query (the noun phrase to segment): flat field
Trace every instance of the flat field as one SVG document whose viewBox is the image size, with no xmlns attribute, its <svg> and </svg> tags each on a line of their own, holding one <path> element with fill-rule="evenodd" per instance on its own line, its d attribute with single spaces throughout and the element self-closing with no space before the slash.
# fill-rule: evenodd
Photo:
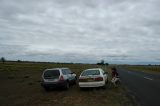
<svg viewBox="0 0 160 106">
<path fill-rule="evenodd" d="M 129 97 L 122 84 L 117 87 L 115 87 L 109 82 L 106 88 L 107 89 L 97 88 L 90 89 L 84 90 L 80 90 L 78 86 L 79 85 L 75 85 L 71 86 L 69 90 L 57 89 L 52 90 L 48 92 L 47 92 L 41 87 L 40 83 L 41 79 L 41 75 L 44 69 L 49 68 L 64 67 L 68 67 L 79 76 L 80 72 L 85 69 L 89 68 L 100 67 L 104 69 L 104 66 L 93 65 L 87 64 L 65 64 L 43 63 L 25 63 L 8 62 L 4 63 L 0 63 L 0 106 L 133 106 L 132 100 Z M 109 77 L 110 75 L 110 68 L 108 67 L 104 70 L 109 72 Z"/>
<path fill-rule="evenodd" d="M 129 69 L 130 70 L 136 71 L 140 71 L 150 73 L 160 73 L 160 65 L 126 65 L 125 67 Z"/>
</svg>

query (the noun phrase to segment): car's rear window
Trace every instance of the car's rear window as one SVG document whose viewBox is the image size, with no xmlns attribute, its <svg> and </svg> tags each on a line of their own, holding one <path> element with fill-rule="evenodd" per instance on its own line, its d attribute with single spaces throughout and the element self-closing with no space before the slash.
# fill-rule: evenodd
<svg viewBox="0 0 160 106">
<path fill-rule="evenodd" d="M 52 78 L 59 77 L 60 73 L 59 70 L 47 70 L 46 72 L 45 70 L 44 77 L 45 78 Z"/>
<path fill-rule="evenodd" d="M 86 70 L 80 75 L 82 76 L 95 75 L 100 75 L 100 71 L 98 70 Z"/>
</svg>

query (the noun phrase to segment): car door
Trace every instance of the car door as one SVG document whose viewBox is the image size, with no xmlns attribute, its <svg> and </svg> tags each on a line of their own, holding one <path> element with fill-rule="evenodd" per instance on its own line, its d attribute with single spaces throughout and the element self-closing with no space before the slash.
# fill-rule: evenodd
<svg viewBox="0 0 160 106">
<path fill-rule="evenodd" d="M 67 73 L 65 69 L 62 69 L 63 76 L 66 81 L 68 78 L 68 77 Z"/>
</svg>

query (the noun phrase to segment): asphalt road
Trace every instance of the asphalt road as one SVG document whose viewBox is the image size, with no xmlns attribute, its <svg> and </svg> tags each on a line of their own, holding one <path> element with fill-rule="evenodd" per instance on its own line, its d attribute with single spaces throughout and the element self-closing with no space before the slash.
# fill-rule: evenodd
<svg viewBox="0 0 160 106">
<path fill-rule="evenodd" d="M 138 105 L 143 106 L 160 106 L 160 74 L 149 74 L 144 72 L 134 71 L 130 71 L 122 67 L 119 67 L 118 70 L 119 75 L 123 84 L 126 86 L 129 91 L 135 98 L 138 103 Z"/>
</svg>

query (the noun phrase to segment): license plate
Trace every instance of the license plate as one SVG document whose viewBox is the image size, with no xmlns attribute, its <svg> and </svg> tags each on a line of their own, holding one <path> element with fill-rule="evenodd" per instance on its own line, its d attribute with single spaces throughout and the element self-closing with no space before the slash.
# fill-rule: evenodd
<svg viewBox="0 0 160 106">
<path fill-rule="evenodd" d="M 90 82 L 94 81 L 92 78 L 88 78 L 89 83 Z"/>
<path fill-rule="evenodd" d="M 47 79 L 47 81 L 50 81 L 55 82 L 59 80 L 57 79 Z"/>
</svg>

